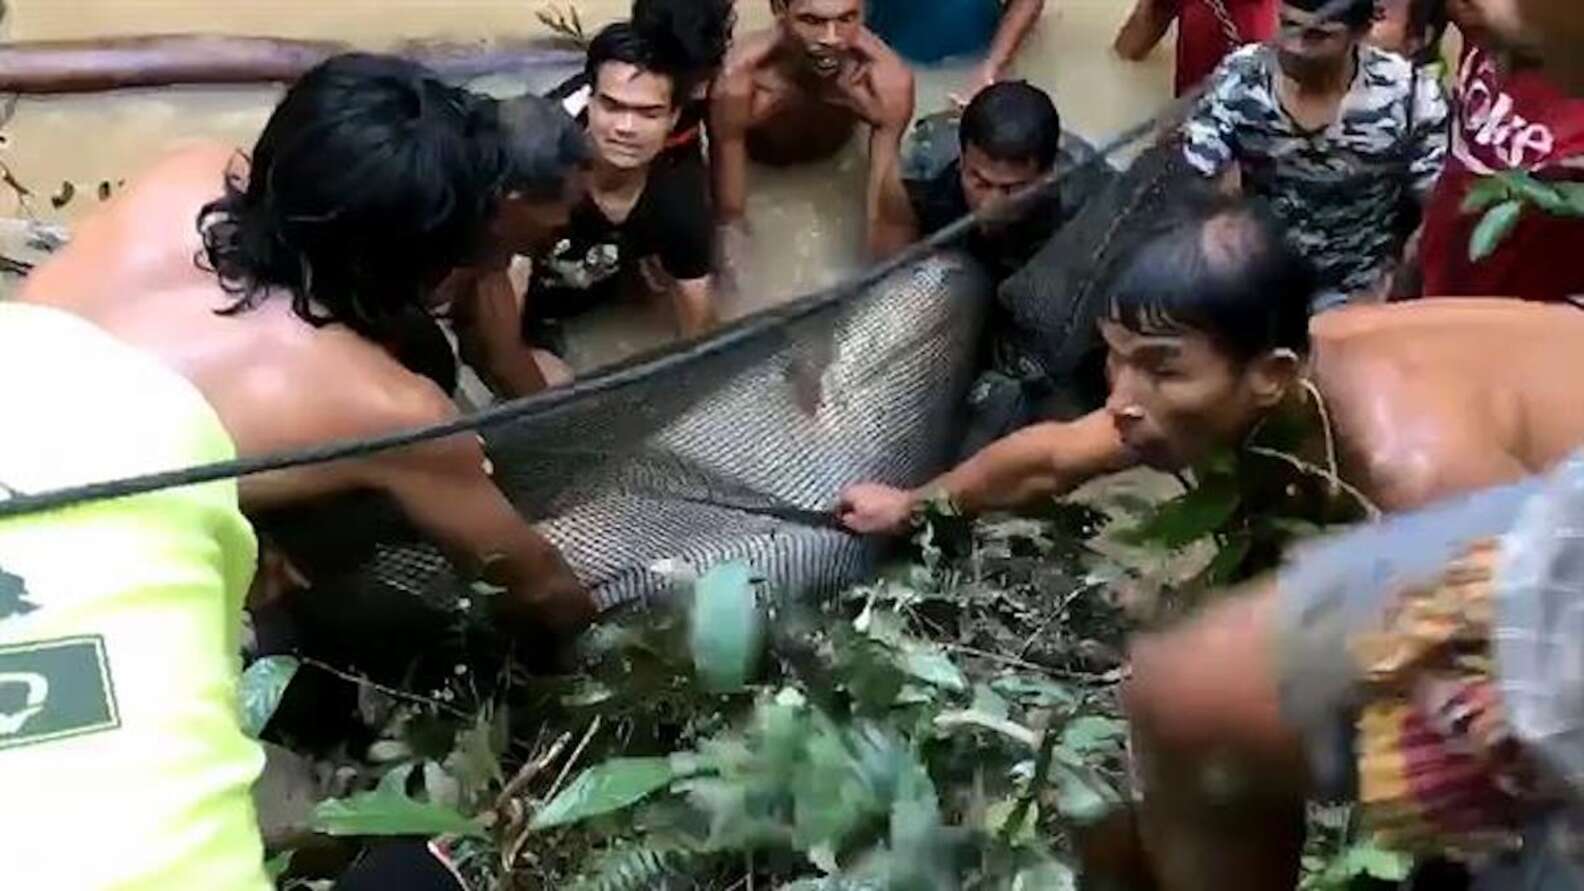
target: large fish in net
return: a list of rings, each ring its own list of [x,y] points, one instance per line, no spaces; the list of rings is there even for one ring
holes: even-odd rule
[[[861,580],[873,572],[878,545],[840,530],[831,512],[843,486],[864,479],[918,485],[951,464],[964,432],[966,396],[981,349],[981,323],[991,298],[989,280],[971,261],[950,251],[932,256],[868,286],[812,297],[737,323],[708,341],[633,360],[576,383],[571,396],[545,411],[492,428],[485,435],[497,482],[517,507],[558,546],[604,608],[667,593],[671,583],[660,564],[703,570],[726,560],[743,559],[775,590],[789,596],[818,595]],[[1059,380],[1095,342],[1094,323],[1123,258],[1173,189],[1190,186],[1168,150],[1153,150],[1096,197],[1000,295],[1015,322],[1013,333]],[[434,603],[464,590],[436,549],[394,532],[358,571],[357,587],[398,588]]]

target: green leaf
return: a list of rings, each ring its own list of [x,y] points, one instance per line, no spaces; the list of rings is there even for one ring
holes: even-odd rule
[[[1044,677],[1026,674],[1015,674],[993,679],[990,685],[995,692],[1010,698],[1024,701],[1036,707],[1057,709],[1070,712],[1078,707],[1078,696],[1068,687]]]
[[[1010,707],[1006,700],[989,686],[978,682],[974,687],[974,698],[970,710],[986,714],[1001,719],[1007,719],[1010,714]]]
[[[676,777],[669,758],[617,758],[591,768],[583,773],[569,786],[536,813],[531,823],[531,829],[538,830],[567,825],[625,809],[670,784]]]
[[[1348,850],[1343,857],[1343,870],[1348,878],[1363,876],[1390,882],[1400,882],[1408,878],[1414,862],[1412,856],[1378,847],[1368,842],[1361,842]]]
[[[244,671],[239,683],[239,695],[243,730],[248,736],[256,738],[260,735],[279,705],[288,686],[300,667],[300,662],[295,658],[287,656],[272,656],[257,660]]]
[[[1554,187],[1567,203],[1569,215],[1584,217],[1584,183],[1576,182],[1560,182],[1553,185]]]
[[[1116,802],[1116,794],[1095,777],[1088,776],[1064,764],[1054,766],[1057,782],[1057,810],[1065,818],[1080,824],[1092,824],[1104,817]]]
[[[912,644],[905,647],[899,655],[899,666],[907,675],[924,682],[954,692],[965,692],[968,688],[968,682],[961,670],[940,650],[921,644]]]
[[[1527,201],[1552,214],[1566,214],[1569,209],[1567,200],[1561,193],[1550,185],[1537,179],[1525,171],[1519,170],[1503,171],[1497,175],[1507,182],[1514,197]]]
[[[1480,262],[1493,254],[1500,244],[1515,228],[1523,212],[1523,203],[1516,200],[1509,200],[1490,209],[1484,216],[1472,234],[1469,250],[1469,255],[1472,262]]]
[[[1161,505],[1152,516],[1139,526],[1122,534],[1124,542],[1138,545],[1158,545],[1174,551],[1221,530],[1235,514],[1241,502],[1241,495],[1235,475],[1218,473],[1207,477],[1187,492]]]
[[[493,786],[504,782],[505,777],[499,760],[497,714],[504,714],[505,706],[484,708],[475,717],[473,725],[461,729],[456,736],[455,747],[443,764],[460,785],[466,801],[480,802],[484,800]]]
[[[1127,722],[1114,718],[1099,716],[1084,716],[1071,721],[1062,729],[1061,746],[1080,755],[1118,749],[1127,735]]]
[[[1482,177],[1466,194],[1461,209],[1463,214],[1472,214],[1480,212],[1493,205],[1509,199],[1512,194],[1508,183],[1499,177]]]
[[[1253,547],[1253,538],[1245,533],[1231,535],[1223,546],[1218,549],[1214,557],[1201,573],[1199,577],[1200,582],[1207,587],[1214,588],[1223,587],[1241,580],[1239,572]]]
[[[705,687],[714,692],[733,692],[739,690],[751,680],[759,662],[764,640],[764,622],[753,585],[752,573],[747,564],[733,560],[711,570],[695,585],[690,624],[690,646],[696,673]]]
[[[991,803],[986,809],[984,817],[984,829],[988,835],[1005,837],[1014,844],[1018,844],[1034,841],[1037,837],[1038,811],[1036,804],[1023,810],[1023,824],[1008,831],[1008,822],[1018,809],[1019,801],[1013,797]]]
[[[295,850],[286,850],[265,861],[265,870],[267,878],[272,884],[277,882],[290,868]]]
[[[440,835],[455,835],[484,838],[486,834],[480,823],[465,816],[454,809],[415,800],[406,793],[406,784],[413,768],[407,765],[387,773],[374,790],[346,798],[322,801],[314,810],[311,822],[314,831],[333,836],[406,836],[429,837]]]

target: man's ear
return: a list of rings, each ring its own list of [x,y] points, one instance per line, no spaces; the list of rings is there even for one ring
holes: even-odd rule
[[[1253,360],[1247,371],[1250,387],[1259,406],[1266,409],[1272,408],[1279,404],[1297,384],[1303,362],[1293,349],[1279,348],[1267,352]]]

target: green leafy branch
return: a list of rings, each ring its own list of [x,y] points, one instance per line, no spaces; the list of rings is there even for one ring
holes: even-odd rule
[[[1517,226],[1527,209],[1533,208],[1556,217],[1584,218],[1584,183],[1543,181],[1522,170],[1500,172],[1481,179],[1466,195],[1462,207],[1464,214],[1484,213],[1470,238],[1469,253],[1470,261],[1479,262],[1491,256]]]

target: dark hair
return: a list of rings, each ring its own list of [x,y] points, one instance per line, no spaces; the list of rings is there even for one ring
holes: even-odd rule
[[[201,208],[197,223],[204,245],[198,265],[217,273],[222,287],[237,299],[222,314],[245,312],[278,290],[289,292],[294,313],[314,326],[339,322],[381,343],[402,318],[426,311],[426,298],[447,272],[466,261],[483,240],[499,188],[499,170],[476,154],[476,132],[492,127],[488,112],[471,94],[446,85],[421,65],[392,57],[347,53],[312,68],[286,92],[253,148],[246,177],[227,173],[222,197]]]
[[[1308,308],[1318,286],[1315,270],[1286,240],[1281,226],[1260,202],[1196,193],[1178,199],[1130,259],[1118,279],[1108,310],[1109,317],[1135,333],[1156,334],[1193,330],[1209,336],[1240,361],[1248,361],[1276,348],[1288,348],[1304,356],[1309,350]]]
[[[1053,101],[1046,92],[1023,81],[997,83],[980,91],[966,108],[960,126],[960,141],[965,149],[970,144],[995,160],[1009,162],[1035,161],[1041,170],[1049,169],[1057,159],[1061,137],[1061,121]]]
[[[631,25],[679,69],[696,75],[720,69],[728,50],[736,22],[734,0],[633,0]]]
[[[501,188],[504,193],[516,193],[532,200],[553,200],[564,196],[570,176],[589,162],[590,152],[585,130],[557,103],[532,94],[505,100],[488,100],[493,106],[499,138],[496,146],[481,145],[480,150],[487,153],[494,149],[501,172]]]
[[[1420,65],[1433,63],[1440,57],[1441,44],[1449,25],[1449,14],[1447,0],[1409,0],[1408,33],[1415,39],[1424,40],[1423,44],[1413,61]]]
[[[611,62],[626,63],[646,72],[662,76],[672,81],[671,106],[675,107],[685,101],[693,87],[693,75],[681,65],[677,59],[661,51],[654,42],[640,32],[629,22],[616,22],[602,29],[589,44],[586,63],[586,73],[589,81],[597,90],[600,67]]]
[[[1351,31],[1360,32],[1368,30],[1376,19],[1377,13],[1377,0],[1347,0],[1340,8],[1330,11],[1328,20],[1344,23]],[[1284,4],[1309,13],[1317,13],[1325,10],[1339,0],[1281,0]]]

